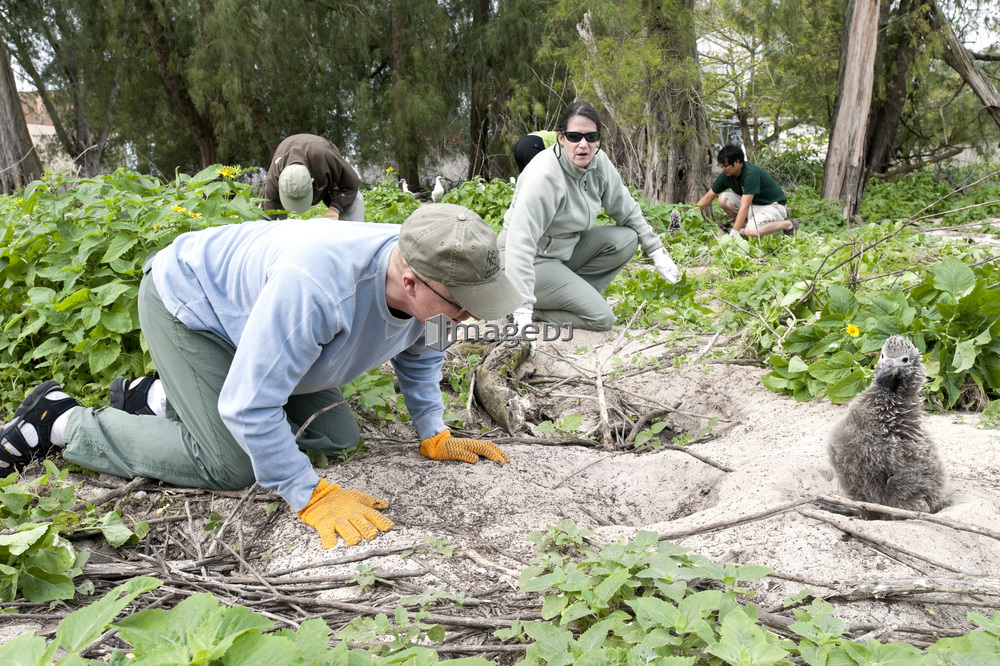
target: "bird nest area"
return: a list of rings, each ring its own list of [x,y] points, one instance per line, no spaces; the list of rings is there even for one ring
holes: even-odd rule
[[[746,585],[765,625],[784,636],[794,619],[784,601],[804,590],[831,602],[853,638],[867,635],[921,646],[973,629],[965,617],[969,610],[989,616],[1000,607],[1000,442],[997,431],[979,429],[972,413],[926,414],[926,430],[937,444],[949,478],[948,505],[935,515],[895,512],[900,520],[872,521],[825,510],[833,505],[859,508],[840,496],[826,450],[826,435],[848,408],[819,400],[801,404],[762,387],[763,367],[730,359],[732,341],[720,336],[681,335],[667,330],[629,332],[620,328],[604,333],[575,332],[573,340],[545,342],[517,370],[520,393],[527,401],[523,430],[507,435],[472,400],[452,407],[468,423],[462,434],[492,439],[510,454],[509,464],[438,462],[424,458],[408,424],[376,425],[361,418],[368,451],[318,470],[326,480],[385,499],[395,528],[359,546],[322,550],[318,535],[273,494],[258,488],[228,493],[174,488],[153,481],[82,477],[84,498],[150,524],[151,531],[137,546],[112,549],[95,536],[77,535],[77,548],[94,550],[83,572],[100,595],[129,578],[151,574],[165,584],[135,600],[130,612],[151,606],[170,608],[195,592],[210,592],[226,604],[242,604],[281,625],[298,626],[308,618],[323,617],[334,633],[358,616],[392,615],[398,605],[417,611],[416,597],[439,594],[423,621],[443,625],[448,632],[443,643],[430,645],[444,657],[481,656],[501,662],[516,661],[524,646],[502,643],[493,633],[515,621],[541,618],[542,595],[521,593],[517,577],[537,553],[529,534],[568,519],[594,533],[587,538],[596,547],[648,531],[715,561],[767,566],[772,573]],[[82,597],[54,604],[6,603],[21,614],[5,618],[6,631],[53,634],[60,618],[95,598]],[[92,656],[124,644],[110,634],[89,649]]]

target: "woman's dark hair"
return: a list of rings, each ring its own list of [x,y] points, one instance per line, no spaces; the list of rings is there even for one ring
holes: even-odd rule
[[[595,123],[598,131],[602,131],[602,125],[598,113],[589,103],[579,101],[569,104],[560,116],[557,123],[557,132],[565,132],[570,118],[577,116],[581,116],[591,120]]]

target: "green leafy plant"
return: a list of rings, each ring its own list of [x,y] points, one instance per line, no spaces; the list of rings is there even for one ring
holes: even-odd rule
[[[374,567],[363,565],[357,565],[358,575],[351,581],[359,585],[362,589],[367,590],[374,587],[378,583],[389,585],[391,581],[381,578],[376,575]]]
[[[547,532],[535,531],[530,532],[527,539],[532,542],[537,544],[540,553],[553,553],[562,556],[568,556],[582,553],[588,549],[584,541],[595,533],[591,530],[580,528],[568,517],[555,526],[547,525]]]
[[[78,590],[93,589],[87,581],[74,584],[89,556],[89,551],[78,552],[64,536],[78,530],[97,530],[116,548],[128,543],[136,544],[148,531],[148,525],[143,522],[136,525],[134,532],[125,525],[119,511],[98,514],[94,506],[90,504],[82,514],[71,509],[78,503],[75,493],[76,485],[66,480],[68,472],[59,470],[50,460],[44,460],[46,473],[29,486],[17,483],[18,475],[13,473],[0,481],[0,524],[4,532],[0,535],[0,599],[13,602],[20,593],[27,601],[42,602],[73,598]]]
[[[775,369],[761,380],[770,389],[804,401],[823,394],[834,402],[844,402],[863,390],[870,381],[871,365],[886,338],[894,334],[907,335],[923,353],[928,380],[928,394],[933,403],[951,409],[973,385],[981,396],[996,396],[1000,385],[1000,293],[988,287],[988,280],[957,259],[950,257],[928,268],[932,279],[919,283],[906,292],[898,286],[887,292],[869,292],[860,298],[849,290],[838,285],[828,285],[826,304],[815,321],[798,326],[785,337],[782,347],[789,357],[773,355],[767,360]]]
[[[337,638],[346,641],[361,641],[375,643],[370,651],[374,654],[386,654],[399,656],[407,651],[419,648],[420,642],[428,640],[438,642],[444,639],[446,630],[440,625],[428,624],[421,621],[428,613],[421,611],[411,617],[404,607],[397,606],[392,620],[385,614],[381,613],[373,617],[360,617],[353,620],[343,629],[337,633]]]
[[[365,203],[365,221],[396,224],[400,224],[417,209],[419,203],[413,196],[402,191],[398,180],[392,167],[389,167],[382,182],[373,188],[363,192]]]
[[[586,550],[581,561],[541,555],[521,574],[520,587],[524,593],[545,593],[541,615],[552,624],[517,623],[509,630],[498,630],[497,637],[531,639],[535,642],[527,647],[525,663],[627,663],[673,657],[697,657],[706,652],[725,659],[746,649],[755,660],[727,663],[763,663],[783,658],[790,650],[779,646],[779,639],[758,626],[753,606],[740,607],[735,596],[748,593],[738,582],[753,580],[769,573],[765,567],[719,565],[667,542],[659,542],[655,532],[641,531],[633,541],[610,544],[598,553]],[[695,579],[710,581],[721,589],[692,590],[688,584]]]
[[[404,549],[401,553],[401,557],[405,559],[410,556],[419,551],[427,551],[432,550],[443,557],[452,557],[455,545],[450,542],[431,535],[425,535],[421,538],[427,543],[416,547]]]
[[[393,376],[384,372],[378,367],[361,375],[341,388],[345,399],[353,400],[361,411],[370,413],[373,419],[382,424],[392,422],[403,419],[406,413],[402,395],[396,392]]]
[[[0,210],[0,288],[3,294],[0,304],[0,381],[19,387],[55,378],[71,393],[85,396],[104,393],[86,389],[93,384],[106,387],[113,377],[143,375],[151,368],[138,328],[137,295],[142,265],[151,252],[162,248],[184,231],[260,218],[261,214],[248,188],[221,174],[223,167],[216,165],[191,176],[180,174],[170,184],[123,169],[94,179],[75,179],[64,173],[47,175],[27,186],[15,206],[9,198]],[[5,392],[0,407],[12,411],[21,400],[15,392]]]
[[[582,425],[584,417],[580,414],[573,414],[569,414],[554,422],[547,420],[540,422],[535,428],[537,432],[548,434],[560,434],[563,436],[572,436]]]
[[[465,206],[474,211],[499,234],[503,224],[503,218],[512,201],[514,186],[507,181],[496,179],[489,182],[477,176],[473,180],[464,182],[459,186],[447,192],[441,202]]]
[[[457,607],[463,607],[465,604],[477,602],[477,599],[467,596],[461,592],[454,594],[439,588],[428,588],[422,592],[419,596],[405,596],[400,599],[400,604],[411,605],[417,605],[423,609],[427,608],[433,605],[452,604]]]
[[[1000,400],[992,400],[983,411],[980,415],[979,426],[984,429],[1000,429]]]
[[[669,422],[663,421],[659,421],[651,424],[649,427],[645,428],[636,435],[634,442],[634,448],[638,450],[645,448],[649,448],[655,451],[662,450],[662,444],[657,436],[661,431],[669,425]]]

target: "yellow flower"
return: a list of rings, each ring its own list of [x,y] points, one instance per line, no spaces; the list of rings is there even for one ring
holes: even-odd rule
[[[175,205],[171,207],[173,211],[180,213],[186,213],[186,209],[183,207],[179,205]]]
[[[390,173],[394,170],[391,166],[386,169],[387,174],[388,173]]]
[[[215,171],[223,176],[229,178],[235,178],[237,174],[238,167],[232,166],[223,166]]]
[[[858,337],[861,332],[859,328],[853,324],[849,324],[846,329],[846,333],[852,337]]]
[[[23,204],[23,198],[17,198],[15,201],[16,204],[19,205]]]
[[[201,216],[201,214],[196,212],[194,213],[190,213],[189,216],[193,218],[200,218]]]

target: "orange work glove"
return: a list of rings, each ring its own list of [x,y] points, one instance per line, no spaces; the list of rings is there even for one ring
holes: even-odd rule
[[[319,532],[324,550],[337,545],[337,534],[341,536],[347,545],[357,545],[363,537],[366,541],[375,538],[380,530],[384,532],[394,528],[394,523],[376,510],[388,508],[388,503],[365,493],[345,489],[321,479],[307,504],[298,514],[303,522],[315,528]]]
[[[339,220],[339,212],[334,206],[329,206],[327,212],[324,217],[333,220]]]
[[[456,460],[474,464],[479,460],[479,456],[483,456],[495,462],[503,464],[509,462],[509,456],[501,449],[488,441],[482,440],[455,438],[451,437],[450,429],[436,435],[421,442],[420,453],[429,458],[440,461]]]

